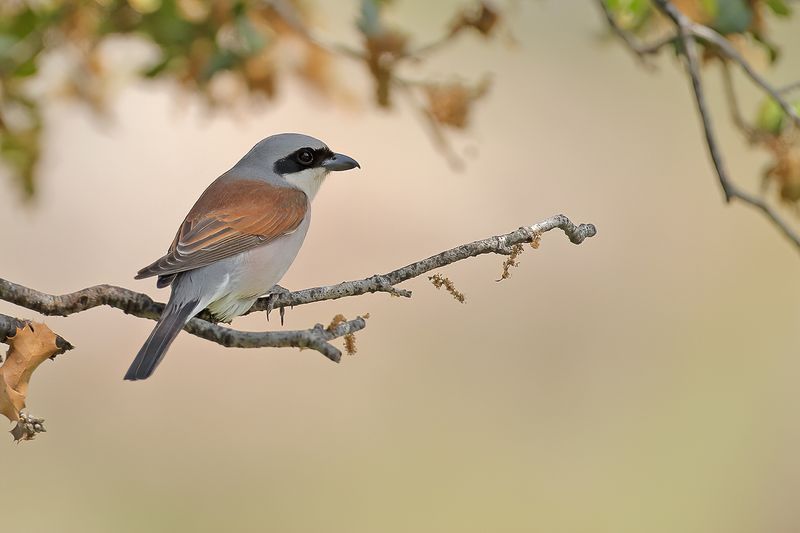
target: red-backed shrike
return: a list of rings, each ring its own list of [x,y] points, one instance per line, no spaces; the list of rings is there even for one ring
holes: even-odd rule
[[[172,286],[170,298],[156,326],[139,352],[125,376],[126,381],[145,379],[151,375],[180,331],[191,318],[207,307],[218,320],[227,321],[246,312],[258,298],[268,293],[279,282],[294,260],[309,228],[311,203],[328,173],[361,167],[354,159],[331,151],[322,141],[300,134],[286,133],[272,136],[260,141],[232,168],[214,181],[204,192],[187,215],[166,255],[138,272],[136,279],[158,276],[158,288]]]

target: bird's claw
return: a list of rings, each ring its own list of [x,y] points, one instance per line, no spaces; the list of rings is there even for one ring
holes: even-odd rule
[[[266,299],[266,317],[269,322],[269,316],[275,305],[275,303],[278,297],[290,293],[288,290],[276,284],[271,290]],[[284,325],[285,311],[285,306],[279,306],[279,313],[282,327]]]

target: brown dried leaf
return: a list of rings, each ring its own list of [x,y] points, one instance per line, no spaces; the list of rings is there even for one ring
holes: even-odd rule
[[[764,12],[764,4],[763,0],[747,0],[753,13],[753,18],[751,23],[750,30],[755,33],[762,34],[766,31],[766,26]]]
[[[20,421],[20,411],[24,408],[31,376],[38,366],[44,361],[64,351],[57,344],[57,335],[44,324],[38,323],[28,323],[22,328],[18,328],[14,336],[7,339],[9,346],[5,361],[0,368],[0,413],[12,421]]]
[[[463,11],[451,26],[451,36],[466,28],[473,28],[484,36],[488,37],[496,27],[500,17],[498,11],[486,2],[482,2],[478,8]]]
[[[390,95],[391,81],[395,64],[399,57],[405,55],[408,41],[407,36],[397,31],[387,30],[377,34],[366,35],[365,47],[367,54],[367,64],[375,82],[376,101],[380,107],[390,107],[391,103]]]
[[[787,151],[775,154],[776,158],[773,165],[767,170],[766,176],[775,180],[779,187],[780,195],[782,200],[790,202],[797,202],[800,198],[800,154],[795,151]]]
[[[303,34],[299,29],[306,26],[310,18],[308,7],[304,2],[295,0],[287,0],[282,6],[275,2],[255,2],[250,6],[249,13],[252,19],[260,22],[266,25],[277,34],[282,36]]]
[[[790,135],[767,135],[762,138],[761,142],[774,158],[771,166],[767,168],[764,174],[764,186],[768,185],[769,180],[777,185],[780,197],[784,201],[794,203],[800,201],[800,151],[797,147],[794,137]]]
[[[270,99],[275,97],[277,86],[277,74],[270,47],[265,47],[262,51],[247,58],[244,62],[242,72],[244,80],[250,90],[256,92],[260,92],[266,95]]]
[[[298,73],[302,79],[315,89],[324,94],[330,91],[333,85],[333,79],[331,65],[331,54],[327,51],[319,46],[312,44],[306,46],[305,54],[301,64],[298,69]]]
[[[470,87],[458,82],[439,84],[430,84],[424,87],[428,100],[428,111],[431,117],[438,123],[459,129],[463,129],[468,125],[469,115],[473,102],[485,95],[488,90],[489,84],[488,80],[485,80],[475,87]]]
[[[176,5],[181,16],[185,19],[192,22],[200,23],[209,16],[211,6],[201,0],[177,0]]]
[[[699,0],[672,0],[675,7],[692,20],[697,23],[707,25],[713,22],[714,15],[705,3]]]

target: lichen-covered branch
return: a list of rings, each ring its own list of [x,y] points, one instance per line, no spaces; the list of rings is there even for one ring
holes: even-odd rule
[[[341,358],[341,351],[329,342],[334,339],[350,335],[365,328],[367,323],[362,316],[355,319],[343,322],[329,329],[324,328],[320,323],[307,330],[258,332],[249,332],[236,330],[208,322],[199,318],[192,319],[185,328],[187,332],[227,347],[251,348],[270,347],[288,347],[307,348],[315,350],[334,362],[339,362]]]
[[[597,233],[592,224],[574,225],[565,215],[556,215],[541,222],[506,233],[459,246],[384,274],[374,275],[363,279],[291,292],[278,291],[274,297],[259,299],[248,312],[263,311],[276,307],[289,307],[369,293],[384,292],[398,296],[411,297],[410,291],[395,286],[430,271],[468,258],[490,253],[505,255],[511,254],[514,246],[520,243],[531,242],[542,234],[554,229],[561,229],[573,243],[578,244]],[[53,295],[29,288],[0,278],[0,299],[46,315],[66,316],[104,305],[119,309],[128,314],[143,318],[158,319],[165,304],[156,302],[146,295],[125,288],[108,285],[98,285],[64,295]],[[256,332],[244,332],[215,324],[206,312],[187,323],[186,332],[225,346],[249,348],[258,347],[287,347],[310,348],[322,353],[331,360],[338,361],[342,353],[328,341],[357,332],[367,326],[361,317],[325,329],[319,324],[309,330]]]
[[[459,246],[384,274],[373,275],[367,278],[339,283],[334,285],[312,288],[279,295],[274,302],[274,307],[291,307],[309,303],[377,292],[387,292],[400,296],[411,297],[411,291],[397,289],[396,285],[434,270],[468,258],[490,253],[505,255],[510,255],[515,244],[531,242],[536,236],[554,229],[561,229],[575,245],[596,234],[596,228],[591,224],[574,225],[565,215],[556,215],[534,225],[522,227],[509,233],[480,240]],[[267,302],[261,298],[249,312],[265,310]]]

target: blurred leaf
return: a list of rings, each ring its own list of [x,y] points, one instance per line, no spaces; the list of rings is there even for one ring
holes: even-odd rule
[[[701,9],[712,19],[716,18],[718,16],[720,9],[720,2],[724,2],[727,0],[699,0],[699,4]]]
[[[245,46],[245,50],[249,54],[255,53],[263,48],[266,42],[266,40],[262,34],[257,31],[245,14],[242,14],[236,17],[236,26],[239,33]]]
[[[217,49],[207,63],[202,75],[204,80],[210,80],[217,72],[230,69],[235,63],[238,57],[235,53],[229,50],[221,49]]]
[[[158,57],[138,73],[140,77],[170,80],[216,104],[220,97],[212,92],[231,80],[240,80],[248,94],[274,97],[282,76],[290,72],[329,97],[336,94],[330,52],[311,39],[307,26],[310,10],[304,0],[15,0],[0,0],[0,159],[8,167],[27,198],[33,195],[42,128],[41,109],[43,99],[24,103],[30,122],[21,126],[4,116],[10,104],[19,106],[25,98],[23,82],[39,73],[42,58],[58,47],[68,48],[75,57],[66,60],[69,71],[63,84],[52,92],[77,97],[102,112],[114,67],[104,64],[101,45],[108,36],[133,35],[142,38],[158,50]],[[382,107],[390,106],[395,71],[400,61],[410,59],[407,32],[386,26],[383,16],[389,0],[350,0],[361,3],[357,23],[363,38],[361,49],[346,51],[349,57],[364,58],[375,84],[375,102]],[[471,10],[459,10],[455,32],[471,27],[485,36],[495,33],[500,12],[488,3],[478,0]],[[634,13],[650,10],[648,0],[608,0]],[[446,42],[452,26],[442,30]],[[283,40],[292,42],[290,47],[278,47]],[[216,77],[223,72],[232,72],[230,77]]]
[[[756,125],[758,129],[764,132],[776,135],[782,132],[789,124],[788,118],[778,102],[771,98],[767,98],[762,103],[759,109],[756,119]],[[792,106],[800,113],[800,101],[792,102]]]
[[[466,28],[473,28],[484,36],[489,36],[496,27],[500,17],[498,11],[485,2],[481,2],[477,9],[469,9],[461,12],[459,16],[451,27],[451,36]],[[640,2],[645,0],[635,0]]]
[[[407,44],[407,36],[395,31],[387,30],[380,34],[366,36],[367,64],[375,83],[375,99],[377,104],[382,107],[391,107],[391,83],[394,67],[398,57],[405,53]]]
[[[382,5],[385,3],[380,0],[361,0],[360,18],[357,21],[357,27],[362,33],[368,36],[378,35],[383,32],[383,28],[381,18]]]
[[[785,0],[764,0],[764,2],[773,13],[778,16],[785,17],[790,16],[792,12],[791,8]]]
[[[489,84],[488,78],[472,88],[458,82],[439,84],[429,84],[424,88],[428,99],[428,112],[433,119],[440,124],[449,126],[458,129],[464,129],[468,124],[473,103],[488,92]]]
[[[26,200],[32,199],[36,190],[34,178],[36,164],[39,160],[41,129],[41,117],[39,108],[35,103],[24,99],[16,99],[12,102],[16,105],[19,114],[24,115],[24,120],[18,125],[8,124],[9,120],[0,113],[0,159],[12,171],[12,175],[16,180]]]
[[[747,0],[716,0],[717,8],[716,13],[712,13],[713,18],[711,23],[711,27],[724,35],[734,33],[743,33],[750,29],[754,19],[754,14],[751,6]]]
[[[780,132],[782,128],[784,113],[779,104],[773,98],[768,98],[763,101],[759,109],[756,119],[756,126],[761,130],[769,133],[776,134]]]
[[[780,50],[775,44],[768,40],[765,36],[757,32],[752,33],[754,41],[766,51],[770,64],[775,63],[780,56]]]
[[[622,28],[633,31],[641,27],[650,17],[653,9],[650,0],[604,0],[608,8],[614,15],[618,23]]]
[[[38,67],[35,56],[17,65],[11,75],[22,78],[32,76],[38,72]]]
[[[151,13],[157,10],[161,7],[161,0],[128,0],[129,5],[135,10],[140,13],[146,14],[147,13]]]
[[[765,145],[772,154],[773,158],[773,163],[764,174],[765,181],[770,180],[777,184],[780,196],[783,201],[795,203],[800,201],[800,152],[791,140],[783,136],[777,136],[767,139]]]

